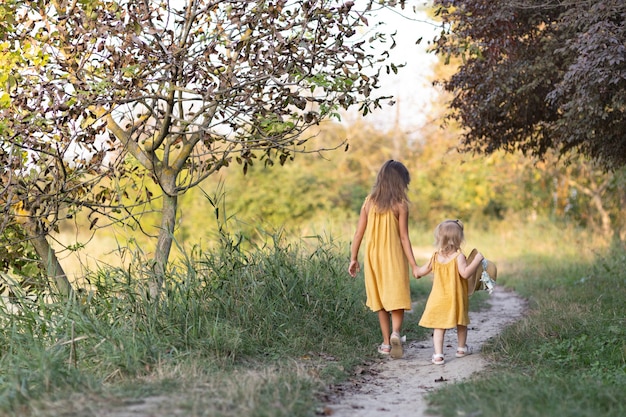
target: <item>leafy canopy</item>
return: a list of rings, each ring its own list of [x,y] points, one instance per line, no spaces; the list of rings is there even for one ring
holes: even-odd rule
[[[444,31],[437,37],[433,50],[446,58],[461,57],[462,63],[457,72],[442,83],[453,95],[450,105],[452,118],[458,120],[465,129],[463,143],[466,150],[490,153],[498,149],[517,150],[542,158],[551,148],[563,154],[578,152],[595,160],[607,170],[626,165],[626,3],[620,0],[582,1],[575,0],[555,1],[519,0],[435,0],[437,13],[443,21]]]
[[[0,157],[7,182],[19,186],[20,194],[7,192],[4,200],[8,206],[23,205],[23,216],[32,217],[40,226],[60,220],[62,212],[89,207],[98,214],[129,216],[132,206],[151,201],[153,194],[140,184],[144,177],[153,179],[162,192],[162,216],[155,262],[163,266],[167,259],[176,222],[178,196],[222,168],[238,162],[245,172],[257,160],[269,165],[291,161],[297,152],[316,151],[305,146],[312,135],[307,130],[325,118],[338,117],[340,109],[357,106],[365,115],[385,98],[373,96],[381,74],[398,71],[378,45],[393,38],[367,26],[373,3],[329,0],[221,1],[194,0],[184,1],[88,0],[68,2],[57,1],[9,2],[0,12],[8,11],[11,17],[0,29],[3,56],[16,56],[20,59],[4,67],[1,76],[6,80],[0,93],[3,98]],[[139,179],[125,187],[114,185],[120,179]],[[49,228],[39,227],[37,231],[45,234]],[[6,210],[6,217],[16,213]]]

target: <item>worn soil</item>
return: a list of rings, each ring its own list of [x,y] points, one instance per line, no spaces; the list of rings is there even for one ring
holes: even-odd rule
[[[489,308],[479,312],[470,312],[470,322],[468,334],[468,344],[473,350],[472,354],[463,358],[455,358],[457,342],[455,330],[447,331],[444,341],[445,365],[435,365],[431,363],[432,350],[432,340],[408,341],[404,346],[404,357],[400,359],[383,358],[366,369],[359,369],[353,378],[344,384],[335,388],[328,398],[328,403],[320,413],[337,417],[419,417],[437,415],[428,411],[426,394],[445,385],[461,381],[488,367],[489,363],[480,352],[483,344],[488,340],[499,334],[504,328],[521,318],[527,307],[525,300],[513,291],[497,286],[488,301]]]

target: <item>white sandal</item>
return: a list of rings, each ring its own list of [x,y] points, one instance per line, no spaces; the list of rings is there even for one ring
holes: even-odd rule
[[[444,355],[442,354],[433,354],[431,361],[433,364],[438,365],[443,365],[445,362]],[[438,361],[437,359],[442,359]]]
[[[390,356],[394,359],[398,359],[403,357],[403,354],[402,339],[398,333],[395,332],[391,335],[390,339],[391,347]]]
[[[378,347],[378,353],[384,355],[389,355],[391,351],[391,345],[384,344],[380,344]]]
[[[458,346],[457,351],[455,356],[458,358],[461,358],[471,354],[472,353],[472,349],[468,346],[467,345],[464,347],[459,347]]]

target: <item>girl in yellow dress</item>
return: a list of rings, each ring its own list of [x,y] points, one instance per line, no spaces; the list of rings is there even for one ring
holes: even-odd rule
[[[358,254],[362,239],[366,238],[364,266],[365,283],[367,299],[366,304],[372,311],[377,312],[383,339],[382,343],[378,348],[378,352],[396,358],[402,358],[403,354],[402,342],[400,334],[405,310],[411,310],[410,284],[408,272],[408,264],[412,267],[414,277],[418,278],[416,272],[418,267],[413,254],[408,232],[408,203],[407,192],[410,176],[406,167],[398,161],[388,160],[381,168],[371,192],[366,198],[362,206],[358,223],[351,247],[351,256],[348,272],[354,278],[360,269],[358,261]],[[390,330],[390,313],[392,328]]]
[[[435,230],[435,245],[437,249],[427,264],[418,269],[417,274],[422,277],[432,271],[434,276],[432,288],[419,324],[424,327],[434,329],[433,336],[434,354],[431,362],[438,365],[444,364],[443,343],[446,329],[457,327],[458,344],[456,357],[462,357],[470,353],[467,346],[467,326],[470,322],[468,312],[468,286],[467,279],[473,275],[483,259],[482,253],[478,253],[469,265],[465,256],[459,248],[464,240],[463,223],[458,220],[446,220],[438,225]]]

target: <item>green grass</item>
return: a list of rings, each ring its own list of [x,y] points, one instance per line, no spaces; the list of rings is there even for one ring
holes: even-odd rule
[[[495,363],[489,370],[468,382],[449,386],[430,395],[432,406],[444,417],[465,415],[521,417],[537,416],[574,417],[590,416],[616,417],[626,415],[626,294],[626,254],[622,244],[618,244],[605,254],[600,254],[590,262],[579,257],[559,259],[534,255],[520,260],[515,272],[502,278],[506,284],[516,288],[531,301],[529,314],[485,346],[482,351]]]
[[[193,250],[174,264],[159,301],[145,296],[146,280],[152,277],[143,259],[135,259],[129,267],[100,269],[87,276],[95,292],[80,294],[80,299],[70,303],[21,300],[25,307],[15,312],[0,309],[0,416],[97,416],[118,406],[152,398],[164,413],[184,412],[186,416],[315,416],[326,386],[346,379],[356,366],[367,365],[376,355],[375,346],[381,342],[377,316],[366,308],[362,276],[352,280],[346,272],[348,245],[318,238],[293,243],[274,236],[263,246],[246,251],[227,238],[222,249],[209,251]],[[498,283],[511,287],[529,299],[529,314],[482,348],[492,364],[488,371],[465,383],[450,385],[431,395],[432,407],[445,416],[626,416],[623,403],[626,390],[625,255],[622,245],[607,252],[576,249],[586,240],[583,233],[545,224],[512,232],[497,224],[486,233],[473,232],[466,247],[477,247],[499,266]],[[409,340],[425,340],[429,330],[417,326],[431,284],[429,278],[411,282],[412,299],[417,302],[414,311],[406,315],[404,329]],[[471,298],[471,309],[483,309],[488,296],[479,293]]]
[[[13,415],[55,415],[57,401],[80,392],[91,402],[110,396],[141,397],[161,392],[178,392],[182,408],[192,392],[202,391],[204,406],[195,415],[247,415],[282,416],[305,415],[313,409],[317,394],[326,383],[345,378],[351,368],[373,353],[380,337],[376,315],[366,310],[363,281],[348,276],[345,252],[333,242],[318,240],[312,243],[288,243],[274,236],[274,241],[253,251],[244,251],[230,243],[221,250],[209,252],[195,251],[173,267],[159,300],[150,300],[145,290],[150,273],[142,268],[140,260],[129,269],[109,268],[93,272],[88,278],[95,292],[75,302],[33,302],[23,299],[24,308],[16,313],[0,312],[0,411]],[[77,415],[88,413],[84,408]]]

